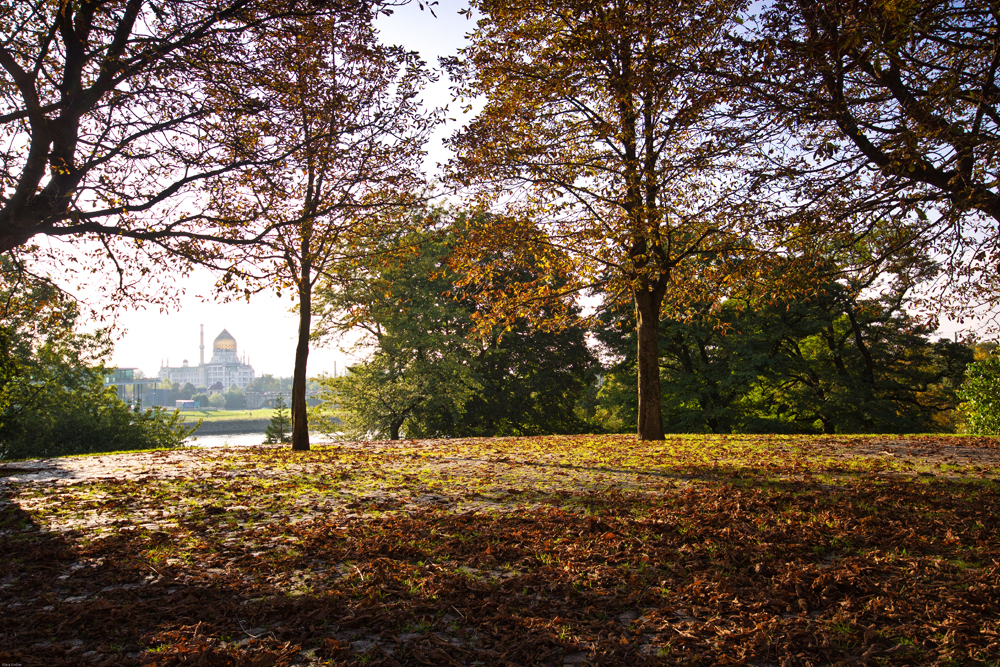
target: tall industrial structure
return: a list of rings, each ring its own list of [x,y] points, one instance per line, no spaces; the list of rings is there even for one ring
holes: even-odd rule
[[[254,370],[247,360],[238,356],[236,340],[224,329],[216,338],[213,344],[213,352],[211,360],[206,364],[205,360],[204,325],[201,325],[200,336],[200,350],[199,365],[191,366],[186,358],[180,367],[170,367],[168,362],[159,369],[158,378],[169,380],[183,385],[189,383],[196,387],[204,387],[210,389],[225,390],[234,385],[244,389],[255,379]]]

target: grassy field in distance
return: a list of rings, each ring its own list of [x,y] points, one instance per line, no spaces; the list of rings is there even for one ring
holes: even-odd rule
[[[187,422],[194,422],[201,419],[207,422],[214,421],[223,421],[246,420],[269,419],[274,415],[275,411],[273,408],[265,408],[253,410],[219,410],[208,408],[210,409],[186,410],[181,410],[181,417]],[[286,414],[289,414],[287,407]]]

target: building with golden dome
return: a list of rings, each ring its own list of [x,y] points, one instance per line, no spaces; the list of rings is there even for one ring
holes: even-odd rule
[[[225,329],[214,339],[211,360],[205,363],[204,327],[202,324],[201,331],[200,357],[198,366],[191,366],[186,358],[180,367],[170,367],[168,362],[159,369],[158,378],[165,379],[184,385],[189,383],[196,387],[203,387],[216,390],[225,390],[234,385],[245,389],[255,378],[253,367],[245,359],[238,356],[236,339]]]

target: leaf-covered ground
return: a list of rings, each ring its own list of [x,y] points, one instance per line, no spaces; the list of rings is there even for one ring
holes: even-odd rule
[[[50,461],[36,466],[66,474],[0,470],[0,662],[27,665],[621,665],[665,664],[826,665],[999,665],[1000,647],[1000,441],[994,439],[866,437],[823,438],[755,436],[673,438],[664,443],[641,443],[624,435],[330,445],[301,455],[282,448],[185,450],[126,456]]]

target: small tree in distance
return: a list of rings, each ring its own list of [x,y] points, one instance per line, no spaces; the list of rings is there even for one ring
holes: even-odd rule
[[[291,423],[283,397],[279,396],[275,402],[275,411],[265,432],[266,439],[265,444],[277,444],[290,442],[290,429]]]
[[[244,392],[240,387],[233,385],[229,389],[224,395],[225,401],[225,408],[228,410],[241,410],[246,408],[246,397]]]

